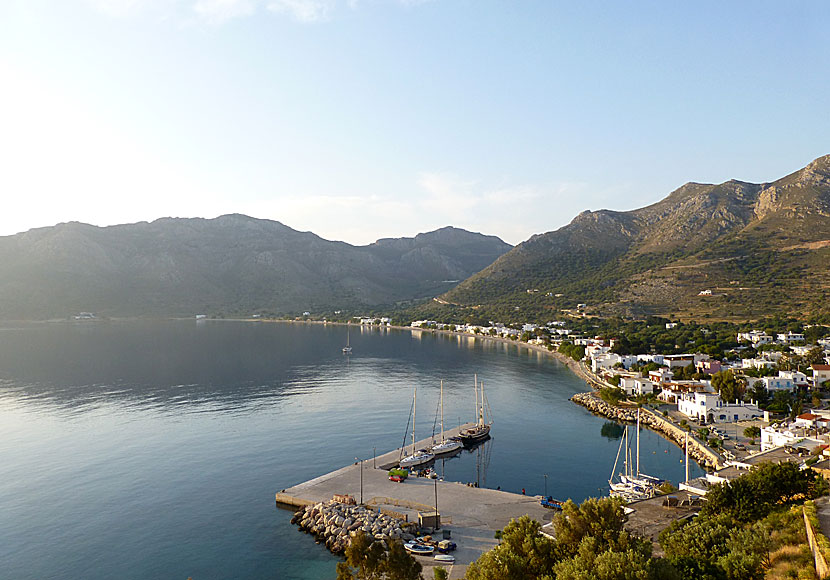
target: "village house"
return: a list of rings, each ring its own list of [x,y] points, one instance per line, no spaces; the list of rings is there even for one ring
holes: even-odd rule
[[[702,360],[696,363],[696,371],[707,374],[712,375],[722,370],[722,365],[720,361],[711,359],[706,360]]]
[[[755,418],[762,416],[762,412],[755,404],[741,402],[729,403],[722,401],[719,394],[703,392],[690,392],[680,396],[677,402],[679,412],[701,423],[718,423],[738,421]]]
[[[654,392],[654,384],[649,380],[638,377],[623,377],[620,382],[620,386],[625,392],[627,396],[641,396],[651,394]]]
[[[788,332],[786,333],[778,333],[776,337],[777,341],[784,343],[800,342],[804,342],[805,338],[803,334]]]
[[[799,371],[779,371],[777,375],[781,378],[790,379],[797,386],[808,386],[808,377],[803,373]]]
[[[649,380],[655,383],[663,383],[671,381],[673,377],[673,372],[666,367],[663,367],[649,371],[648,376]]]
[[[668,382],[659,384],[660,391],[657,395],[658,399],[675,405],[683,395],[696,392],[706,392],[712,390],[709,385],[693,381],[680,381],[676,382]]]
[[[742,332],[737,334],[737,342],[749,342],[755,347],[773,342],[773,337],[762,331],[754,330],[749,332]]]
[[[813,372],[813,382],[814,386],[819,387],[826,381],[830,380],[830,365],[814,364],[810,368]]]

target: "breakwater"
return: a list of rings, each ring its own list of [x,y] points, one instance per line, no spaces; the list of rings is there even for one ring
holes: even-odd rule
[[[388,515],[361,506],[345,504],[334,500],[304,506],[296,512],[291,521],[304,531],[313,535],[333,553],[342,554],[349,545],[353,536],[361,532],[380,540],[410,540],[416,537],[410,532],[414,525]]]
[[[614,420],[629,422],[637,422],[637,408],[612,405],[604,401],[595,392],[579,393],[571,397],[572,401],[585,407],[595,414]],[[640,408],[640,423],[649,427],[677,445],[682,449],[686,438],[686,432],[647,408]],[[706,468],[716,469],[721,467],[721,458],[689,433],[689,456],[702,466]]]

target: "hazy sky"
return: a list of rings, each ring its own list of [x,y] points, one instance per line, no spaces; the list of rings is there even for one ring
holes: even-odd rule
[[[830,1],[624,2],[471,0],[0,0],[0,236],[73,219],[102,226],[164,217],[212,217],[233,211],[270,219],[332,239],[363,245],[380,237],[410,235],[448,225],[496,235],[513,244],[564,225],[583,209],[631,209],[655,202],[686,181],[772,181],[830,151],[830,34]]]

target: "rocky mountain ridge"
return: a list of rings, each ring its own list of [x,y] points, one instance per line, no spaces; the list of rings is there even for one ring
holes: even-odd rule
[[[409,238],[385,239],[363,247],[324,239],[312,233],[297,231],[279,222],[232,214],[212,219],[190,218],[163,218],[155,221],[106,227],[70,222],[0,238],[0,319],[47,319],[87,311],[109,316],[189,315],[198,312],[234,314],[257,313],[285,314],[297,311],[382,305],[437,295],[486,266],[511,247],[500,239],[449,227]]]

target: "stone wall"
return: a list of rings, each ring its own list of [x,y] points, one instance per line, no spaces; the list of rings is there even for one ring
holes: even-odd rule
[[[610,405],[593,392],[575,394],[570,400],[587,408],[594,413],[610,419],[629,422],[637,422],[637,407],[631,407]],[[641,408],[640,422],[662,435],[682,448],[685,440],[685,432],[656,413],[648,409]],[[689,456],[702,466],[715,469],[720,468],[720,457],[701,443],[690,433],[689,438]]]

